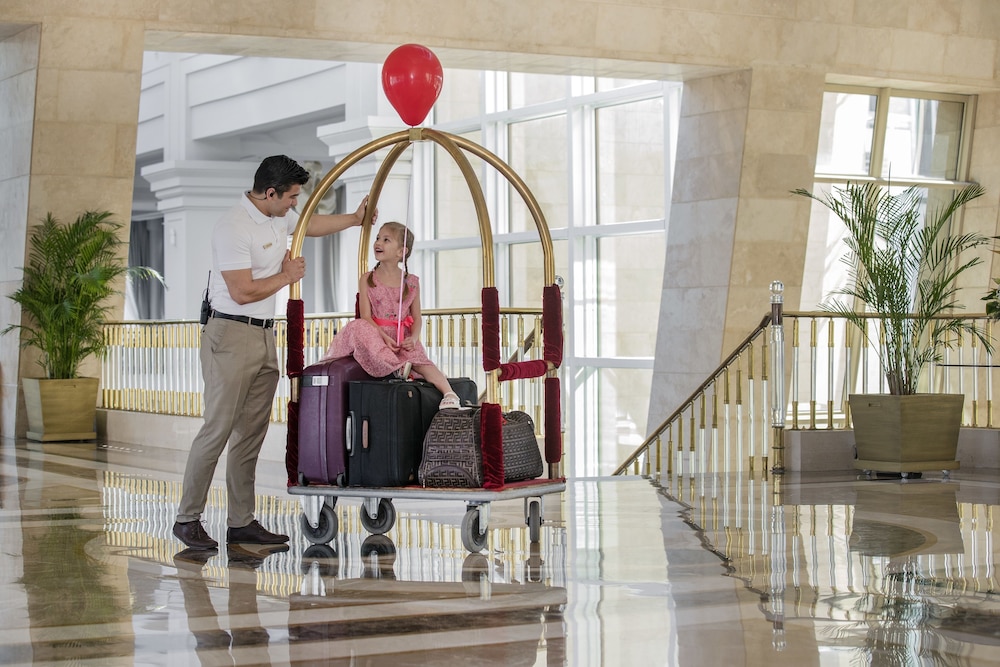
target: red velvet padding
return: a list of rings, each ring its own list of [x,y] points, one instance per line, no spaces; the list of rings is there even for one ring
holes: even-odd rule
[[[543,288],[543,340],[544,344],[543,355],[544,360],[553,364],[557,367],[561,365],[563,354],[563,329],[561,292],[558,285],[550,285]]]
[[[289,376],[300,374],[304,367],[304,302],[300,300],[289,300],[286,307],[287,323],[287,348],[286,371]]]
[[[483,403],[480,410],[481,418],[481,444],[483,463],[484,489],[497,489],[504,486],[503,446],[502,441],[502,413],[500,405],[493,403]]]
[[[293,381],[301,376],[304,366],[304,301],[295,299],[287,302],[286,310],[287,320],[287,344],[286,373]],[[288,406],[285,462],[288,486],[297,485],[298,459],[298,414],[296,402],[289,401]]]
[[[545,402],[544,419],[545,441],[545,459],[547,463],[554,464],[561,461],[562,451],[561,397],[560,380],[556,377],[545,378],[545,386],[544,398]]]
[[[500,367],[501,360],[500,347],[500,340],[499,299],[497,287],[482,288],[482,329],[483,367],[486,372],[495,370]]]
[[[548,367],[547,361],[542,360],[531,360],[527,361],[501,364],[501,370],[500,381],[510,381],[519,379],[540,377],[546,374]]]

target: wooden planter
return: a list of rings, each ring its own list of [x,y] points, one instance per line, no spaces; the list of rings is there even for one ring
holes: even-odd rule
[[[57,441],[94,440],[98,437],[95,429],[97,400],[99,389],[99,378],[54,379],[22,378],[22,383],[28,420],[27,439],[45,442]]]
[[[920,394],[900,396],[884,394],[858,394],[849,396],[857,453],[854,468],[863,470],[904,473],[937,470],[946,471],[959,468],[959,462],[955,459],[964,403],[964,394]]]

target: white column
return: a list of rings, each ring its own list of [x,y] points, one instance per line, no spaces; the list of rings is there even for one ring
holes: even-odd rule
[[[203,292],[211,265],[211,234],[215,223],[223,213],[237,202],[240,195],[252,187],[253,176],[258,166],[256,162],[186,161],[170,161],[144,167],[140,174],[149,181],[153,193],[157,199],[157,208],[164,216],[164,239],[165,319],[197,319]]]

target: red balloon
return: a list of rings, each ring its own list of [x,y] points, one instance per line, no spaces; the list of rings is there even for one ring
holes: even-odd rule
[[[406,44],[396,48],[387,56],[382,69],[382,86],[387,98],[405,123],[411,127],[416,126],[423,122],[441,92],[443,77],[442,67],[435,54],[425,47],[417,44]]]

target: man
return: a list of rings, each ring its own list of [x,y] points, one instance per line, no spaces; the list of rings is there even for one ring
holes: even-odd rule
[[[204,529],[201,518],[219,457],[229,442],[226,476],[228,503],[227,542],[278,545],[288,542],[288,536],[269,532],[254,517],[256,463],[267,429],[279,374],[273,327],[277,292],[304,277],[305,258],[291,258],[287,249],[288,237],[296,227],[299,215],[293,210],[302,185],[308,181],[310,174],[290,157],[281,155],[265,158],[256,171],[252,188],[217,222],[212,235],[212,268],[209,285],[210,316],[203,329],[200,356],[205,385],[205,421],[193,442],[184,474],[183,491],[172,533],[191,549],[214,549],[219,545]],[[307,236],[323,236],[361,224],[367,204],[367,197],[353,214],[311,216]]]

